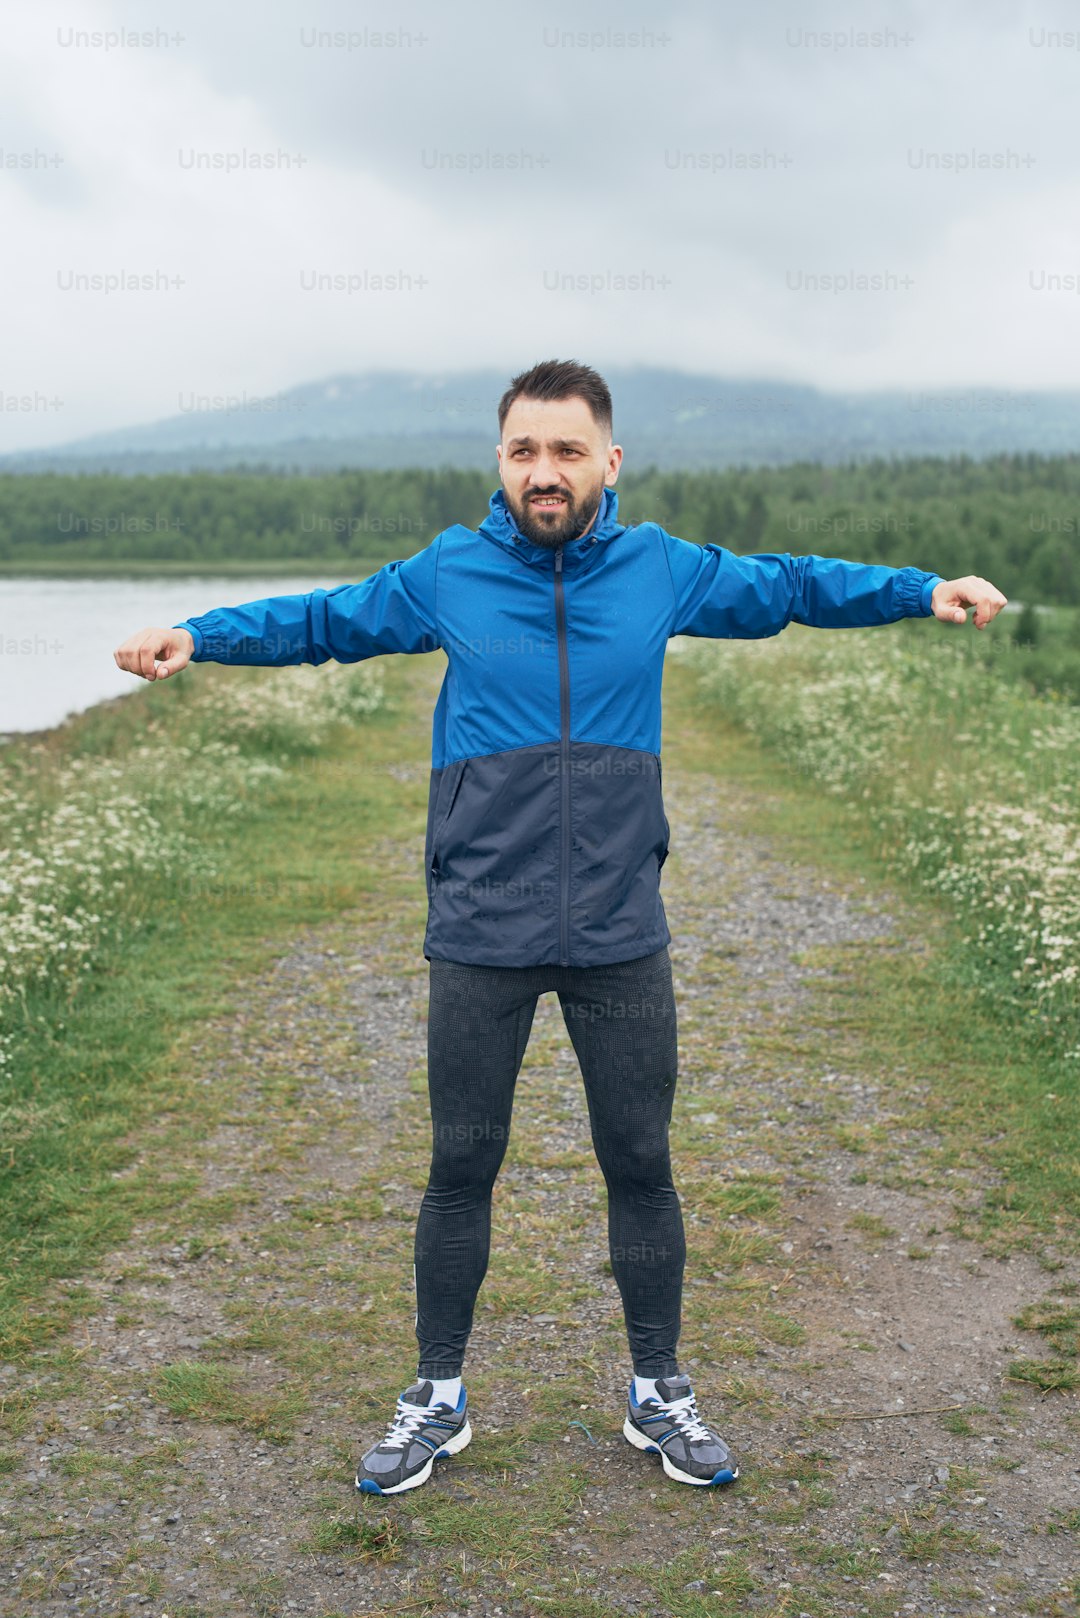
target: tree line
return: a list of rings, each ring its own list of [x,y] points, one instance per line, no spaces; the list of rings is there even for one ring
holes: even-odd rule
[[[648,467],[623,473],[618,484],[620,517],[625,521],[653,520],[686,539],[720,544],[734,551],[812,553],[926,568],[950,577],[974,572],[992,579],[1013,599],[1056,605],[1080,606],[1080,457],[1019,454],[976,460],[968,457],[884,459],[831,468],[814,463],[687,473]],[[6,570],[32,564],[291,562],[336,564],[360,577],[394,557],[411,555],[454,522],[476,527],[498,482],[496,470],[354,470],[295,476],[254,466],[251,470],[138,476],[45,473],[0,475],[0,562]]]

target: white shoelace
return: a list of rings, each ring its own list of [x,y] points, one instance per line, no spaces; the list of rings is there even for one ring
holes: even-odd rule
[[[701,1439],[714,1440],[716,1436],[700,1417],[696,1405],[696,1396],[692,1393],[682,1399],[662,1405],[662,1409],[677,1425],[682,1435],[688,1439]]]
[[[414,1436],[416,1432],[431,1416],[431,1407],[419,1407],[399,1402],[396,1415],[393,1419],[381,1446],[387,1448],[404,1447]]]

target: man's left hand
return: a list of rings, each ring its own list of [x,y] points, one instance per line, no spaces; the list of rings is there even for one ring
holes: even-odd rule
[[[959,624],[966,622],[966,607],[973,605],[975,609],[973,621],[976,629],[982,630],[1007,603],[1007,598],[992,584],[979,576],[966,576],[958,579],[938,582],[932,593],[931,604],[933,615],[942,621]]]

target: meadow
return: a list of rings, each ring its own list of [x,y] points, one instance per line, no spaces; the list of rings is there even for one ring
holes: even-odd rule
[[[134,1150],[124,1139],[147,1120],[153,1052],[189,999],[193,957],[200,950],[187,925],[192,915],[264,910],[294,895],[298,911],[311,915],[338,897],[326,881],[314,897],[294,854],[291,871],[247,870],[267,833],[276,837],[295,818],[298,794],[315,794],[309,763],[383,713],[384,667],[376,661],[355,667],[288,668],[267,681],[260,670],[230,670],[131,693],[133,698],[104,703],[39,736],[18,737],[0,752],[0,1149],[5,1191],[0,1206],[0,1342],[13,1349],[28,1302],[49,1276],[76,1271],[113,1226],[97,1204],[116,1200],[116,1177]],[[170,1013],[147,1011],[157,996],[170,1003]]]
[[[685,655],[698,674],[702,694],[799,774],[859,810],[883,858],[951,909],[964,942],[954,969],[1040,1033],[1074,1082],[1080,1066],[1080,709],[1054,692],[1042,696],[1015,675],[1013,647],[1000,617],[978,645],[969,617],[963,628],[914,619],[888,628],[827,633],[795,625],[774,639],[755,642],[684,641]]]

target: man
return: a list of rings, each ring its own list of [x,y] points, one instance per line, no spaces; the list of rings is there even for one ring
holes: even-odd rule
[[[539,994],[555,990],[583,1073],[593,1144],[608,1188],[609,1248],[634,1366],[622,1432],[635,1447],[659,1455],[669,1477],[695,1485],[723,1484],[739,1476],[728,1444],[700,1417],[689,1378],[676,1363],[686,1242],[667,1144],[677,1068],[676,1015],[659,877],[670,839],[661,793],[660,698],[665,646],[672,635],[755,638],[778,634],[790,620],[821,627],[867,626],[919,615],[962,624],[969,604],[981,630],[1007,602],[988,581],[790,554],[737,557],[719,546],[676,539],[654,523],[620,524],[614,490],[623,450],[612,442],[611,396],[602,378],[587,366],[551,361],[515,376],[499,404],[499,482],[478,532],[455,524],[410,559],[390,562],[364,582],[214,610],[168,629],[146,629],[117,648],[117,664],[148,679],[168,677],[193,660],[280,665],[443,649],[449,662],[435,707],[425,862],[429,906],[423,953],[429,962],[428,1078],[433,1128],[432,1160],[414,1239],[418,1379],[400,1395],[387,1434],[360,1459],[355,1485],[364,1492],[390,1495],[426,1482],[437,1456],[457,1453],[472,1439],[461,1372],[477,1294],[489,1261],[491,1192],[506,1149],[513,1095]]]

